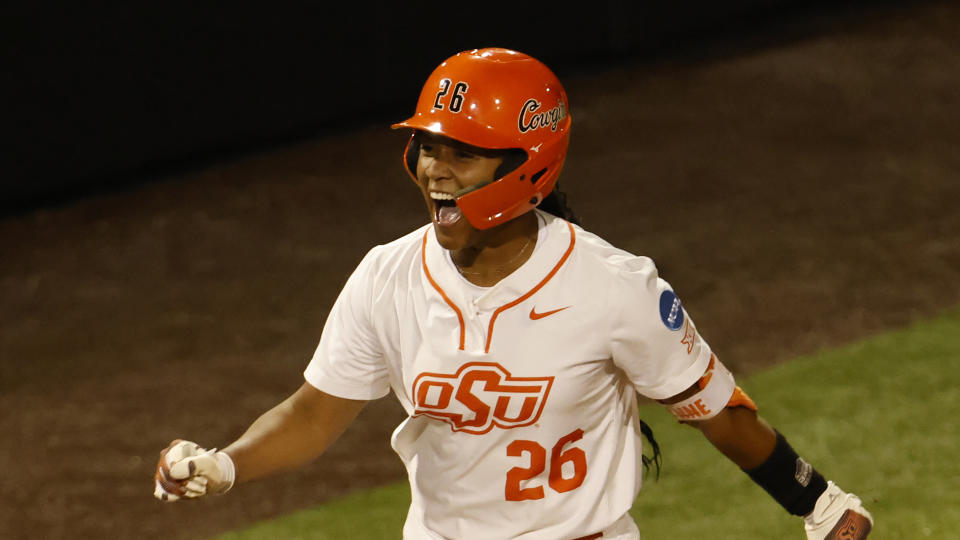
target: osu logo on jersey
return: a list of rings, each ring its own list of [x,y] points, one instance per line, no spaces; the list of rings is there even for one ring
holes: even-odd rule
[[[413,383],[413,397],[415,401],[414,417],[422,415],[448,422],[453,430],[474,434],[488,433],[494,426],[507,429],[531,425],[537,421],[545,405],[554,377],[514,377],[500,365],[492,362],[472,362],[462,365],[455,374],[420,373]]]

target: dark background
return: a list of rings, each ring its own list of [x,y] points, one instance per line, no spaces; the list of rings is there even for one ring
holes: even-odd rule
[[[713,349],[738,376],[805,354],[925,319],[960,303],[960,91],[960,5],[956,2],[690,2],[632,3],[624,1],[577,5],[351,4],[334,13],[318,4],[173,5],[34,4],[3,8],[4,114],[0,248],[0,538],[197,540],[405,477],[387,441],[404,414],[392,396],[371,403],[325,456],[300,471],[237,487],[227,495],[184,504],[162,504],[152,498],[152,476],[159,451],[177,436],[220,448],[240,435],[253,419],[297,389],[332,302],[364,252],[426,223],[423,201],[398,163],[406,135],[387,126],[411,113],[422,81],[437,63],[460,49],[492,45],[512,46],[543,58],[564,78],[574,128],[561,183],[586,228],[625,250],[652,257]],[[900,503],[879,474],[873,484],[855,486],[882,525],[886,508]],[[813,463],[821,457],[809,440],[791,443]],[[729,467],[731,482],[744,477],[717,453],[716,467]],[[661,483],[683,474],[682,463],[666,468]],[[857,384],[825,371],[822,384]],[[871,448],[836,461],[870,460]],[[903,438],[930,436],[915,429]],[[841,470],[830,476],[846,487]]]
[[[144,3],[20,2],[3,12],[4,134],[0,212],[77,197],[93,190],[134,182],[195,166],[198,162],[374,122],[397,120],[411,112],[410,100],[432,69],[453,52],[483,46],[502,46],[527,52],[549,64],[561,77],[629,60],[691,54],[716,54],[732,47],[742,48],[787,41],[825,30],[897,2],[772,0],[644,2],[601,0],[590,2],[514,2],[477,4],[448,2],[320,2]]]

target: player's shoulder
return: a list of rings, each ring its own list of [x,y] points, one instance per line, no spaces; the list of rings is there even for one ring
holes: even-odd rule
[[[573,225],[576,238],[577,255],[582,264],[590,265],[613,276],[624,278],[643,279],[657,279],[657,268],[652,258],[642,255],[638,255],[616,246],[598,235],[577,225]]]

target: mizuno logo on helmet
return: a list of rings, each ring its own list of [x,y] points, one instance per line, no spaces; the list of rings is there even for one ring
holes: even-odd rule
[[[561,100],[557,106],[549,110],[545,111],[537,112],[541,107],[541,103],[531,97],[524,104],[521,110],[518,120],[518,128],[521,133],[550,126],[551,131],[555,131],[559,122],[566,118],[567,114],[564,102]]]

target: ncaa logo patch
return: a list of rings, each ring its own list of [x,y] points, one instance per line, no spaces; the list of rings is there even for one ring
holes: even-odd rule
[[[660,294],[659,307],[660,315],[662,321],[669,330],[674,331],[680,329],[683,324],[684,316],[681,301],[673,291],[669,290],[665,290]]]

